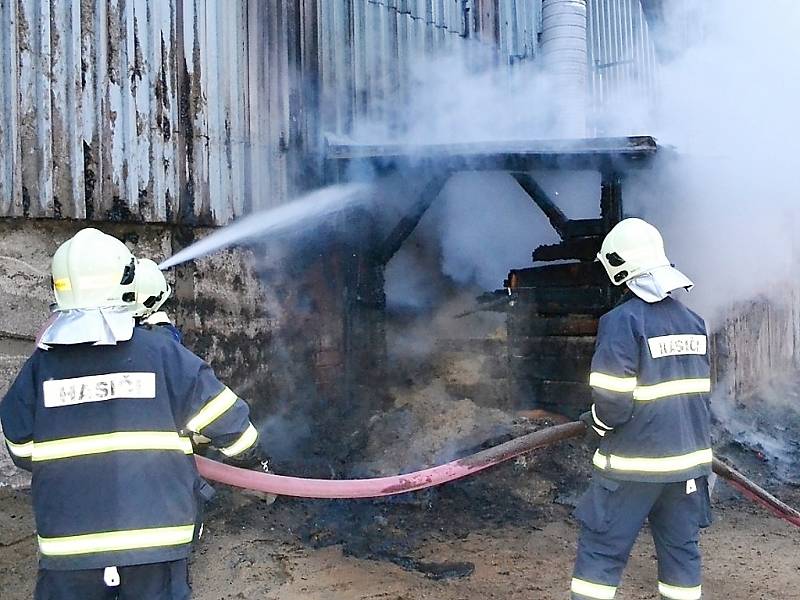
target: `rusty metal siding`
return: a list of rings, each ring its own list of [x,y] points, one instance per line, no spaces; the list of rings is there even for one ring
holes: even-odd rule
[[[16,40],[16,14],[9,0],[0,0],[0,57],[4,57],[0,62],[0,107],[4,107],[0,111],[0,214],[13,214],[21,211],[21,190],[15,183],[21,180],[20,161],[14,158],[19,155],[19,123],[15,107],[19,93],[19,85],[16,67],[18,63],[18,46]]]
[[[655,95],[658,70],[654,45],[640,0],[588,0],[588,41],[590,77],[589,86],[595,125],[598,134],[603,134],[601,117],[616,105],[625,106],[641,100],[652,101]],[[643,125],[629,120],[627,126],[633,130]]]
[[[282,203],[287,196],[286,141],[288,126],[287,1],[234,0],[223,3],[213,0],[0,0],[0,100],[4,108],[0,120],[0,216],[12,216],[221,224],[249,210]]]
[[[499,37],[499,43],[502,55],[508,56],[509,62],[518,62],[536,57],[538,48],[538,36],[541,31],[541,0],[532,1],[526,0],[500,0],[499,5],[500,32]]]

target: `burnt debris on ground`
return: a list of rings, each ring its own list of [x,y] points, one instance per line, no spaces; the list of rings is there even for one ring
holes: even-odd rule
[[[243,528],[274,527],[284,531],[291,540],[313,548],[339,546],[345,555],[369,560],[390,562],[433,579],[467,578],[475,569],[468,556],[421,557],[419,550],[429,542],[465,539],[471,532],[522,526],[532,532],[553,518],[563,519],[572,508],[559,503],[573,503],[586,480],[587,451],[578,443],[568,442],[486,471],[479,477],[465,479],[436,488],[380,499],[323,501],[281,498],[272,509],[260,501],[238,506],[233,496],[238,493],[222,485],[208,512],[209,519],[232,532]],[[463,449],[464,455],[480,449],[483,445]],[[537,424],[528,424],[528,430],[536,428]],[[486,443],[506,441],[504,437]]]
[[[800,471],[797,467],[800,462],[800,393],[796,388],[797,372],[775,377],[769,385],[762,386],[751,394],[737,399],[719,398],[713,403],[716,436],[715,447],[717,454],[726,458],[744,472],[751,473],[758,482],[768,487],[786,485],[800,488]]]

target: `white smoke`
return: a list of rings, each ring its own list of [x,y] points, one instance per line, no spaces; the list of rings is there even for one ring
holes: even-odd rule
[[[442,271],[460,284],[474,283],[486,291],[500,288],[511,266],[526,266],[531,264],[531,252],[538,243],[557,243],[558,237],[540,210],[508,173],[464,172],[451,178],[439,199],[440,203],[435,210],[442,249]]]
[[[629,176],[624,194],[626,213],[648,219],[662,229],[671,259],[698,283],[688,302],[713,322],[733,303],[763,296],[780,299],[787,284],[798,273],[795,241],[800,195],[796,179],[800,146],[800,81],[795,72],[800,50],[800,1],[772,0],[756,4],[742,0],[707,0],[701,3],[665,2],[665,19],[657,31],[663,52],[657,94],[649,99],[635,93],[614,95],[615,101],[600,118],[606,135],[653,134],[663,147],[658,167]],[[558,138],[555,122],[559,104],[557,90],[535,63],[514,68],[479,68],[460,55],[415,64],[413,94],[403,108],[404,140],[416,143]],[[460,281],[469,280],[488,290],[499,286],[508,268],[530,266],[530,253],[538,244],[556,242],[555,235],[538,210],[507,175],[463,173],[448,184],[432,210],[438,221],[444,272]],[[579,216],[597,216],[599,184],[584,187]],[[551,195],[572,181],[576,174],[564,171],[553,176],[535,175]],[[375,126],[361,130],[363,134],[384,137]],[[567,195],[553,196],[562,207]]]
[[[493,140],[531,140],[563,137],[557,83],[545,72],[537,61],[527,61],[513,67],[499,63],[491,48],[473,40],[462,40],[462,51],[432,57],[421,55],[409,62],[409,88],[405,99],[398,95],[387,99],[377,118],[358,121],[352,136],[359,141],[383,142],[387,141],[414,144],[485,142]]]
[[[360,123],[353,136],[364,142],[390,142],[408,144],[408,152],[413,155],[415,148],[428,144],[454,144],[557,139],[563,136],[563,120],[559,118],[558,87],[537,61],[529,61],[515,66],[499,65],[489,49],[477,42],[464,40],[469,50],[433,59],[421,57],[411,63],[411,87],[408,102],[403,104],[398,135],[396,121],[379,120]],[[415,234],[416,243],[438,246],[442,273],[457,283],[486,291],[500,288],[510,269],[532,266],[531,252],[539,245],[557,243],[559,238],[542,212],[507,172],[465,171],[452,176],[419,225],[421,232]],[[537,174],[537,180],[570,216],[577,218],[597,217],[599,210],[599,177],[596,173],[552,172]],[[432,293],[420,272],[430,267],[414,261],[415,249],[404,246],[387,268],[387,296],[390,306],[431,306]],[[594,184],[587,199],[583,193],[575,193],[576,183],[586,192],[587,176]]]
[[[675,58],[662,66],[660,92],[652,119],[652,131],[662,144],[675,146],[678,156],[654,172],[640,174],[626,192],[626,210],[655,222],[664,232],[670,257],[698,283],[689,301],[709,318],[719,317],[731,304],[759,296],[782,300],[788,283],[796,277],[797,252],[795,238],[800,202],[797,179],[800,152],[800,79],[796,75],[800,46],[800,3],[793,0],[773,0],[755,4],[741,0],[707,0],[687,14],[684,3],[664,3],[673,11],[667,15],[667,28],[662,32],[673,45],[669,54]]]
[[[558,243],[559,237],[543,213],[507,172],[458,172],[451,177],[420,223],[414,234],[389,263],[386,272],[387,301],[392,308],[414,309],[432,308],[448,295],[436,278],[444,275],[452,282],[466,287],[475,286],[474,292],[495,290],[501,287],[510,269],[532,265],[531,252],[537,245]],[[592,172],[573,172],[567,176],[562,172],[550,171],[535,174],[542,187],[571,218],[589,218],[599,216],[599,174]]]

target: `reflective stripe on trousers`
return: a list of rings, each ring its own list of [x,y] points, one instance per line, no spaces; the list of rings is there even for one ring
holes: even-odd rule
[[[701,596],[701,560],[699,546],[699,528],[708,525],[709,509],[708,487],[706,478],[696,478],[692,487],[686,481],[670,483],[650,483],[613,480],[597,473],[577,505],[575,516],[581,526],[573,575],[572,598],[578,600],[601,598],[614,598],[613,592],[620,580],[632,548],[644,523],[649,522],[658,558],[659,590],[663,598],[674,600],[699,600]]]
[[[658,586],[659,593],[665,598],[672,600],[701,600],[702,596],[702,586],[685,587],[670,585],[659,581]]]
[[[39,569],[35,593],[35,600],[82,600],[114,597],[127,600],[191,600],[191,591],[188,581],[188,567],[186,559],[171,561],[118,567],[121,585],[109,594],[109,590],[104,580],[104,568],[68,571],[62,570]]]
[[[614,600],[617,587],[611,586],[599,584],[577,578],[573,578],[571,584],[571,590],[573,597],[586,598],[601,600]]]

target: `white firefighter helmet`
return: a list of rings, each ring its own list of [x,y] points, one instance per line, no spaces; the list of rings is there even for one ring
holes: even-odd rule
[[[665,252],[663,238],[656,228],[643,220],[636,218],[629,218],[621,221],[609,232],[603,241],[597,257],[604,267],[611,281],[616,285],[620,285],[640,275],[660,267],[671,266]]]
[[[58,311],[115,307],[132,307],[135,297],[134,283],[137,260],[123,242],[94,228],[84,228],[61,245],[54,254],[51,267],[53,288]]]
[[[138,318],[146,318],[159,310],[159,309],[170,296],[172,291],[163,274],[155,262],[149,259],[139,259],[137,266],[135,288],[136,286],[136,302],[133,315]]]

